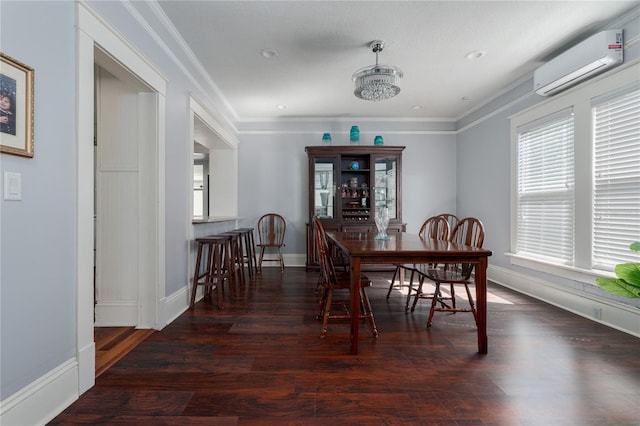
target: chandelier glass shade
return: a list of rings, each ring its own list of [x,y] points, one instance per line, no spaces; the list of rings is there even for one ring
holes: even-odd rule
[[[402,71],[398,67],[387,65],[380,65],[378,62],[378,54],[384,49],[384,41],[375,40],[370,45],[371,49],[376,55],[376,64],[360,69],[353,74],[352,79],[355,85],[354,94],[359,98],[372,101],[378,101],[390,98],[397,95],[400,91],[399,83],[399,79],[403,77]]]

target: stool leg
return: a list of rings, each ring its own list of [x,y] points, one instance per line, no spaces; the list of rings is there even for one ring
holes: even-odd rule
[[[250,243],[249,231],[244,231],[242,236],[243,254],[243,266],[246,258],[247,267],[249,278],[253,278],[254,272],[252,266],[250,255],[251,254],[249,245]]]
[[[254,237],[253,230],[250,230],[248,234],[249,236],[250,262],[252,263],[254,272],[257,274],[258,270],[256,254],[255,242]]]
[[[245,285],[244,267],[244,263],[242,251],[242,239],[240,235],[234,238],[235,251],[235,262],[238,267],[237,272],[239,279],[240,285],[243,286]]]
[[[223,277],[221,271],[222,266],[221,259],[221,252],[219,244],[215,244],[213,249],[214,253],[214,263],[216,284],[217,298],[218,309],[223,309],[223,294],[222,290],[223,282]]]
[[[211,300],[212,287],[214,282],[214,271],[215,263],[214,252],[215,244],[207,243],[207,261],[205,278],[204,283],[204,290],[205,298]]]
[[[198,247],[195,269],[192,288],[190,303],[190,307],[193,308],[195,303],[196,293],[198,284],[200,264],[201,260],[202,250],[202,244],[199,242]]]
[[[262,266],[265,249],[265,247],[263,246],[261,246],[259,259],[258,266],[258,273],[262,273]]]
[[[231,290],[235,294],[234,288],[236,284],[236,277],[233,266],[233,255],[231,238],[225,241],[223,250],[224,250],[222,257],[222,263],[225,273],[225,275],[229,282]]]
[[[245,256],[246,252],[245,247],[246,246],[245,239],[245,235],[247,235],[243,232],[238,236],[239,250],[239,256],[240,266],[244,271],[245,263]],[[251,277],[251,273],[249,270],[249,277]]]

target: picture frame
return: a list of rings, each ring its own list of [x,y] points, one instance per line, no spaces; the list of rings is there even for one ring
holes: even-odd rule
[[[0,52],[0,153],[10,154],[27,157],[33,157],[34,153],[34,69]]]

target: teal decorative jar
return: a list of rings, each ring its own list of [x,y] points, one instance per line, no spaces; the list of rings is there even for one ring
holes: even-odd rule
[[[331,145],[332,139],[331,134],[329,133],[324,133],[322,137],[322,144],[325,145]]]
[[[383,145],[384,141],[382,136],[378,135],[379,136],[375,136],[374,141],[374,145]]]
[[[352,126],[350,132],[350,143],[353,144],[359,144],[360,138],[360,134],[358,126]]]

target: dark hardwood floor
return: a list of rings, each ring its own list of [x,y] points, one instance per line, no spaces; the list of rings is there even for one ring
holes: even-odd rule
[[[154,332],[154,330],[142,329],[136,329],[133,327],[96,327],[94,330],[94,338],[96,350],[96,377],[98,377],[114,364],[121,359]]]
[[[436,313],[432,329],[426,330],[426,301],[420,302],[415,314],[404,312],[404,296],[396,290],[389,301],[385,297],[391,273],[368,273],[375,283],[369,292],[380,336],[374,340],[362,324],[359,356],[349,355],[348,323],[331,324],[326,339],[320,339],[315,290],[317,274],[300,268],[287,268],[282,276],[277,268],[264,268],[264,273],[234,293],[226,290],[224,310],[220,311],[209,301],[202,301],[159,332],[150,335],[96,379],[96,385],[52,421],[52,425],[83,424],[232,425],[640,425],[640,340],[490,283],[488,319],[489,354],[477,355],[476,333],[471,314]]]

